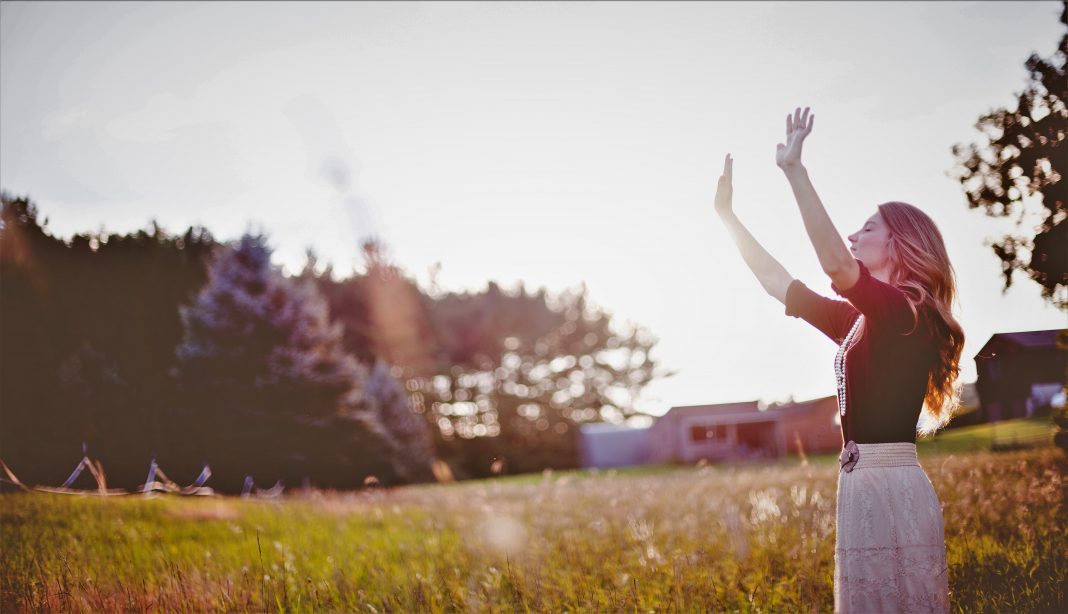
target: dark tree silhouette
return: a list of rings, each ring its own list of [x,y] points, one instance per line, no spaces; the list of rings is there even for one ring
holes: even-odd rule
[[[24,480],[54,485],[62,480],[81,456],[81,442],[87,442],[92,455],[104,463],[110,483],[129,486],[143,480],[153,451],[166,455],[174,432],[170,422],[172,393],[168,371],[173,363],[173,348],[182,335],[176,306],[196,293],[206,278],[206,259],[215,242],[204,228],[191,228],[182,235],[169,235],[154,224],[153,230],[121,235],[99,233],[76,235],[67,242],[50,235],[33,202],[5,194],[2,199],[0,236],[0,454]],[[184,468],[172,462],[166,466],[179,478]],[[195,475],[199,468],[194,459],[185,469]]]
[[[1012,285],[1014,271],[1021,271],[1041,285],[1043,298],[1068,311],[1068,189],[1063,180],[1068,173],[1068,151],[1065,147],[1068,128],[1068,76],[1065,69],[1068,56],[1068,35],[1068,31],[1061,38],[1057,51],[1046,60],[1033,53],[1025,63],[1031,82],[1018,96],[1016,110],[997,109],[979,118],[976,127],[985,137],[984,143],[953,146],[952,151],[957,160],[956,174],[964,189],[970,208],[981,208],[991,217],[1016,217],[1015,231],[988,242],[1001,261],[1005,282],[1003,293]],[[1024,228],[1022,223],[1037,208],[1042,220],[1036,229]],[[1068,26],[1068,2],[1064,2],[1060,22]]]

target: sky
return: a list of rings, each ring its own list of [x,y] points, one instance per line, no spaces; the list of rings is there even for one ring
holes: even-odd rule
[[[1028,79],[1023,63],[1032,51],[1049,57],[1062,34],[1059,2],[831,3],[270,2],[192,3],[4,2],[0,7],[0,188],[32,198],[57,237],[100,229],[122,233],[150,227],[152,219],[172,234],[202,224],[219,240],[233,240],[252,227],[264,229],[283,269],[298,272],[309,248],[341,274],[362,270],[359,242],[381,236],[393,261],[429,289],[433,269],[441,291],[480,291],[489,283],[557,293],[586,284],[591,301],[623,326],[640,323],[659,339],[651,356],[677,375],[650,384],[635,407],[658,415],[673,406],[753,400],[769,402],[834,395],[834,344],[761,290],[711,207],[725,152],[734,155],[734,211],[790,273],[821,294],[835,296],[809,242],[788,184],[774,162],[775,145],[784,139],[786,113],[810,105],[816,118],[803,158],[823,203],[843,237],[858,229],[881,201],[902,200],[920,206],[939,224],[958,277],[958,317],[966,332],[961,379],[975,381],[974,356],[993,333],[1068,327],[1068,316],[1041,300],[1038,285],[1020,275],[1004,295],[998,258],[983,242],[1012,226],[970,209],[953,173],[952,145],[979,140],[974,124],[983,112],[1012,105]]]

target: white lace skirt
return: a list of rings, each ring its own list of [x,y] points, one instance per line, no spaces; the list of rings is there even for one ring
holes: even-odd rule
[[[917,461],[915,443],[887,443],[883,444],[859,444],[859,460],[851,472],[840,471],[838,480],[834,585],[834,612],[851,613],[893,612],[948,612],[948,576],[942,510],[930,480]]]

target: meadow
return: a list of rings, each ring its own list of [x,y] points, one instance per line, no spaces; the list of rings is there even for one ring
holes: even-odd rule
[[[76,497],[27,492],[0,496],[1,611],[135,611],[558,612],[831,611],[836,463],[824,456],[804,461],[794,458],[771,463],[562,472],[489,480],[343,493],[314,492],[273,500],[214,498]],[[934,453],[929,442],[921,448],[921,461],[944,505],[952,610],[960,612],[1066,611],[1068,515],[1064,509],[1066,454],[1049,446],[1009,452],[975,451]]]

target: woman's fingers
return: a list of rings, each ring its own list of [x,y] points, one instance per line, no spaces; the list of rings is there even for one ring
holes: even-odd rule
[[[728,215],[731,211],[732,189],[732,172],[733,160],[728,152],[725,156],[723,173],[718,180],[718,184],[714,200],[714,209],[721,215]]]
[[[810,107],[801,108],[797,107],[793,113],[787,115],[786,121],[787,135],[789,136],[795,131],[804,131],[806,134],[811,131],[814,114],[810,114]]]

